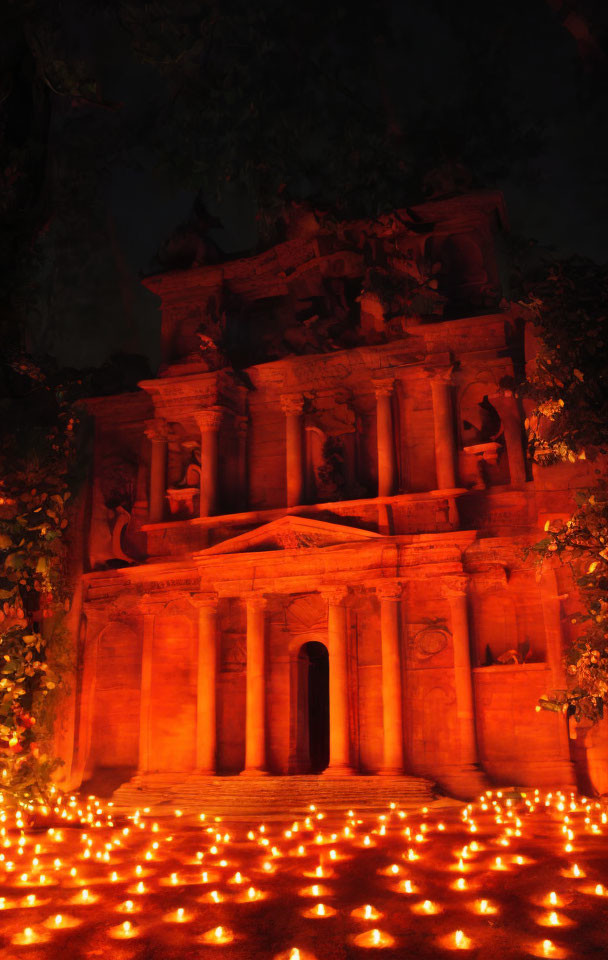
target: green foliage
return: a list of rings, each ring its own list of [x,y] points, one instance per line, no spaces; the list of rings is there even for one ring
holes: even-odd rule
[[[531,455],[543,465],[564,461],[573,463],[580,459],[597,460],[608,451],[608,329],[608,267],[577,256],[562,261],[541,256],[530,269],[530,258],[518,277],[516,291],[531,314],[539,341],[539,353],[528,367],[527,378],[517,386],[522,395],[534,401],[535,408],[526,421]],[[582,610],[572,618],[577,630],[565,653],[568,688],[540,698],[541,709],[562,711],[579,719],[600,720],[608,700],[608,490],[603,479],[596,488],[576,492],[576,511],[566,523],[548,524],[543,538],[531,548],[539,564],[555,561],[569,566],[578,589]]]
[[[604,484],[592,490],[578,491],[576,495],[577,509],[566,523],[546,523],[546,536],[531,548],[540,563],[552,557],[569,566],[577,587],[582,609],[570,617],[575,627],[575,639],[569,644],[566,654],[566,667],[569,684],[568,689],[556,691],[540,699],[540,706],[545,709],[559,710],[573,714],[578,721],[584,717],[593,721],[601,719],[608,701],[608,486]]]
[[[73,402],[72,389],[51,377],[30,361],[22,359],[8,375],[12,388],[12,397],[2,400],[3,413],[11,427],[4,430],[0,447],[0,696],[0,789],[24,801],[45,797],[49,779],[56,763],[45,747],[50,732],[41,727],[40,717],[45,714],[44,704],[62,681],[48,663],[47,654],[50,644],[62,644],[62,618],[70,603],[66,575],[66,535],[69,525],[69,503],[77,481],[76,458],[78,419]]]
[[[541,348],[523,386],[523,394],[535,400],[536,408],[528,423],[530,442],[534,456],[541,462],[564,460],[574,461],[582,456],[591,457],[608,450],[608,265],[599,265],[586,258],[572,257],[565,260],[542,261],[525,279],[523,285],[526,304],[531,311],[541,340]]]

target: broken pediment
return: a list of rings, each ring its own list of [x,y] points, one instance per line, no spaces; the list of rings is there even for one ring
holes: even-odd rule
[[[380,534],[360,528],[319,520],[293,516],[285,516],[240,535],[221,542],[199,552],[199,556],[307,548],[318,548],[382,538]]]

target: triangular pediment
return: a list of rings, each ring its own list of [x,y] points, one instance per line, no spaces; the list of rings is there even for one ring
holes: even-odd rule
[[[382,538],[380,534],[364,529],[326,521],[294,516],[285,516],[265,524],[255,529],[216,544],[199,552],[200,556],[308,548],[318,548]]]

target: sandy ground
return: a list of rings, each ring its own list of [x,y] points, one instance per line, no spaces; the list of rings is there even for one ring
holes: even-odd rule
[[[379,955],[388,958],[448,958],[458,951],[471,957],[518,958],[529,956],[600,960],[608,955],[608,803],[556,795],[546,798],[529,789],[524,795],[495,792],[482,803],[434,806],[415,812],[388,808],[382,816],[361,810],[337,815],[312,810],[308,819],[244,823],[242,819],[174,816],[115,814],[105,803],[68,807],[72,821],[24,817],[22,827],[9,810],[3,815],[0,878],[0,945],[2,960],[105,958],[172,960],[179,958],[331,960]]]

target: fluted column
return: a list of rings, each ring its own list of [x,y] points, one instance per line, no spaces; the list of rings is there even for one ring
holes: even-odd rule
[[[147,772],[151,769],[152,747],[150,737],[151,715],[151,701],[153,666],[153,650],[155,611],[155,606],[144,602],[141,606],[142,614],[142,647],[140,695],[139,749],[138,772],[143,773]]]
[[[245,739],[246,745],[245,768],[241,774],[252,776],[266,774],[266,738],[265,677],[266,669],[265,646],[265,619],[264,612],[267,602],[262,594],[253,593],[246,596],[247,623],[246,645],[247,649],[246,680],[246,722]]]
[[[505,390],[492,396],[490,400],[501,418],[509,467],[511,484],[518,484],[526,482],[526,470],[523,443],[521,418],[517,400],[510,390]]]
[[[439,370],[434,370],[429,372],[431,386],[434,423],[434,437],[437,484],[437,489],[452,489],[457,486],[456,471],[456,444],[451,396],[452,384],[451,374],[452,367]]]
[[[198,610],[197,694],[196,719],[196,768],[200,773],[212,774],[216,773],[216,760],[217,740],[216,723],[217,647],[217,596],[213,594],[200,594],[193,597],[193,602]]]
[[[303,421],[304,398],[300,395],[282,395],[281,400],[281,406],[286,418],[285,426],[286,432],[286,501],[288,507],[300,505],[303,501],[304,489]]]
[[[455,576],[444,581],[444,592],[450,606],[453,646],[454,676],[457,717],[460,745],[460,763],[467,765],[475,765],[478,761],[478,754],[475,721],[474,694],[472,677],[467,599],[467,578],[463,576]]]
[[[213,516],[217,512],[218,490],[218,449],[219,429],[223,414],[222,408],[217,406],[196,412],[195,417],[201,433],[200,495],[200,508],[199,512],[201,517]]]
[[[146,422],[145,434],[151,442],[150,472],[149,485],[149,522],[154,523],[160,522],[164,519],[166,492],[166,479],[167,449],[169,436],[167,423],[163,420],[158,419]]]
[[[382,678],[382,696],[384,743],[383,765],[380,773],[387,775],[398,775],[403,773],[403,757],[404,753],[403,734],[403,713],[399,619],[399,606],[402,595],[402,586],[397,580],[376,586],[376,592],[380,602],[381,624]]]
[[[373,379],[376,398],[377,452],[378,496],[391,496],[395,490],[395,479],[396,471],[392,408],[391,399],[394,387],[394,379]]]
[[[348,591],[344,586],[325,587],[321,592],[328,604],[329,696],[330,734],[330,752],[329,765],[325,772],[328,775],[340,776],[354,773],[350,758],[348,674],[347,616],[346,603]]]

